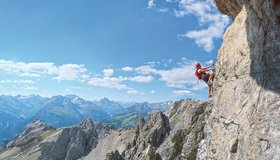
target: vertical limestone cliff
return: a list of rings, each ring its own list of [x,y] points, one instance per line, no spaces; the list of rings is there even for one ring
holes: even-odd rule
[[[224,34],[223,43],[219,51],[216,72],[217,75],[214,84],[214,94],[212,102],[213,109],[209,119],[205,128],[206,136],[206,154],[204,159],[218,159],[222,160],[229,159],[280,159],[280,66],[280,0],[215,0],[216,4],[219,10],[223,13],[231,16],[234,21]]]

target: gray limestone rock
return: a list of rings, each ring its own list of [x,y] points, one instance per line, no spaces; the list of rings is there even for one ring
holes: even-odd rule
[[[53,127],[42,122],[38,119],[36,119],[31,123],[26,126],[20,134],[16,136],[13,140],[6,145],[6,148],[18,147],[22,147],[32,142],[32,141],[36,141],[35,143],[40,141],[42,139],[39,139],[44,137],[39,137],[43,134],[50,131],[54,131],[55,129]]]
[[[93,123],[90,119],[86,119],[79,125],[61,129],[57,130],[50,126],[45,124],[38,120],[37,120],[26,126],[22,133],[21,133],[12,141],[7,145],[9,147],[4,149],[0,154],[0,159],[6,160],[11,159],[19,160],[23,159],[34,160],[75,160],[83,157],[89,154],[97,145],[100,137],[106,137],[110,132],[110,130],[114,130],[113,128],[103,124],[99,123]]]
[[[259,0],[242,1],[220,0],[215,0],[220,10],[225,10],[219,6],[225,6],[228,10],[227,14],[235,18],[233,23],[224,34],[223,43],[219,51],[216,72],[216,78],[214,81],[214,94],[212,103],[213,109],[205,130],[207,136],[206,141],[206,155],[205,159],[271,159],[280,159],[280,123],[279,119],[280,113],[280,18],[280,4],[279,0],[271,0],[267,1]]]
[[[215,3],[217,7],[222,13],[227,15],[234,19],[235,19],[235,18],[241,10],[243,3],[244,0],[214,0]]]
[[[124,160],[122,156],[120,154],[118,150],[117,150],[114,152],[109,153],[106,155],[106,159],[104,160]]]
[[[44,142],[40,144],[41,151],[41,155],[38,159],[44,160],[53,159],[57,159],[74,160],[81,157],[86,155],[93,149],[97,146],[98,140],[98,134],[94,123],[90,120],[92,119],[86,119],[78,126],[63,129],[62,131],[57,137],[56,141],[49,142],[49,141]]]
[[[205,114],[205,110],[210,104],[201,102],[194,101],[180,101],[175,103],[174,107],[171,107],[167,114],[170,120],[171,127],[171,131],[169,137],[167,137],[161,146],[157,150],[163,160],[178,159],[178,160],[183,159],[187,159],[189,160],[196,159],[199,145],[204,136]]]
[[[146,123],[142,120],[142,125],[138,126],[135,132],[134,139],[131,145],[130,144],[130,148],[123,153],[125,159],[139,159],[156,160],[160,159],[160,157],[158,153],[156,153],[156,149],[161,145],[164,140],[168,135],[170,131],[170,126],[169,121],[167,116],[161,112],[156,112],[150,114],[148,119]]]

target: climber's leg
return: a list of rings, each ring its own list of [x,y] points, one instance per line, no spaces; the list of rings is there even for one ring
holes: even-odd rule
[[[214,71],[213,73],[212,71],[210,74],[210,80],[213,82],[215,75]]]
[[[209,80],[207,84],[208,86],[208,97],[211,98],[212,97],[211,90],[212,92],[212,87],[210,86],[212,86],[209,81],[211,80]]]

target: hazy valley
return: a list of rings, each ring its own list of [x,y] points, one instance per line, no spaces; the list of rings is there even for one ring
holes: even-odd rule
[[[153,103],[119,102],[112,101],[107,98],[102,99],[99,101],[88,101],[74,95],[60,96],[55,96],[50,98],[46,98],[35,95],[29,96],[0,96],[0,144],[4,144],[23,129],[24,126],[36,119],[38,119],[53,126],[58,128],[68,126],[76,125],[86,118],[91,118],[95,122],[102,122],[119,127],[133,128],[137,125],[141,117],[147,118],[148,112],[165,110],[172,102]]]

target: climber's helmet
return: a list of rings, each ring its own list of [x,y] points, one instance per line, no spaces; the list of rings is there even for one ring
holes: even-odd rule
[[[196,63],[195,65],[197,69],[200,69],[201,67],[200,63]]]

